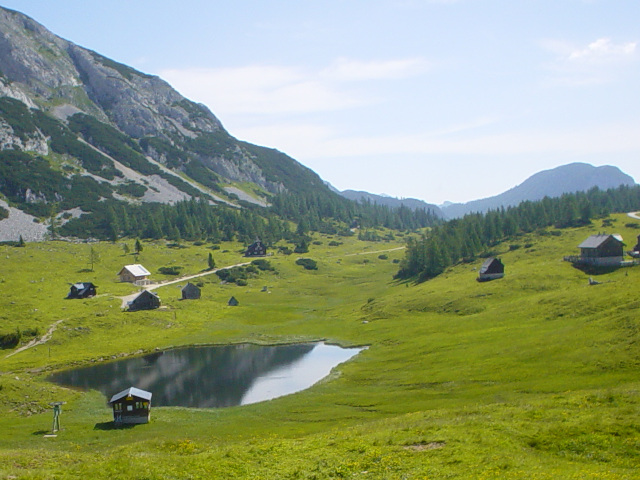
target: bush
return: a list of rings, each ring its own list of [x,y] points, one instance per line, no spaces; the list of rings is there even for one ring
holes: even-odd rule
[[[300,265],[304,267],[305,269],[310,270],[317,270],[317,262],[314,260],[306,258],[301,258],[296,261],[296,265]]]
[[[343,244],[343,242],[333,241],[332,240],[329,244],[329,246],[339,246]]]
[[[172,266],[168,267],[159,267],[158,272],[164,275],[179,275],[183,267],[179,266]]]
[[[11,333],[5,334],[0,334],[0,348],[4,349],[13,348],[17,346],[20,341],[21,337],[20,332],[19,331]]]
[[[383,260],[387,260],[388,258],[389,257],[385,254],[382,254],[378,256],[378,259]]]
[[[257,259],[253,261],[252,260],[251,264],[257,267],[259,270],[264,271],[272,271],[275,269],[274,268],[267,259]]]

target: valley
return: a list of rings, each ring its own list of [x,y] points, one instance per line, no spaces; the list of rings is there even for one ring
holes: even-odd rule
[[[114,273],[130,260],[118,243],[81,244],[64,242],[33,243],[23,247],[2,246],[3,328],[43,331],[63,319],[48,342],[1,360],[0,474],[7,478],[183,478],[186,471],[191,478],[602,478],[625,479],[637,476],[638,418],[638,303],[636,291],[640,268],[625,268],[596,276],[600,284],[589,286],[588,276],[561,259],[586,237],[601,230],[601,219],[588,226],[557,230],[557,235],[524,234],[518,241],[530,246],[511,251],[506,243],[496,246],[507,270],[504,279],[480,284],[475,280],[481,260],[449,267],[442,275],[423,283],[393,280],[405,234],[394,233],[395,241],[367,242],[344,236],[336,247],[334,237],[315,233],[307,257],[317,261],[318,269],[310,272],[295,264],[296,257],[278,253],[266,258],[276,270],[260,272],[244,286],[221,283],[215,275],[201,276],[203,296],[199,301],[179,301],[179,287],[168,284],[157,289],[164,306],[150,311],[122,312],[118,297],[131,293],[132,285],[119,283]],[[318,340],[369,348],[308,390],[258,404],[219,409],[154,408],[151,423],[123,429],[110,428],[111,413],[100,393],[71,391],[43,381],[53,370],[184,345],[253,343],[267,345]],[[242,262],[242,245],[223,242],[218,249],[186,243],[179,249],[158,241],[146,243],[138,258],[159,281],[158,266],[181,265],[185,274],[205,270],[207,252],[212,251],[219,267]],[[99,286],[97,298],[65,301],[66,282],[89,280]],[[631,241],[637,234],[636,221],[621,213],[607,219],[608,228]],[[47,439],[53,401],[64,401],[59,436]],[[88,271],[86,258],[90,245],[101,253],[94,272]],[[241,302],[237,308],[226,305],[231,294]]]

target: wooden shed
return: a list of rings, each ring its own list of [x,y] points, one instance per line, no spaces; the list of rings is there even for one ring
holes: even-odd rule
[[[579,245],[580,251],[580,256],[575,263],[599,266],[619,266],[623,260],[624,250],[623,238],[619,235],[600,234],[593,235],[588,238]]]
[[[145,267],[139,264],[125,265],[118,274],[121,282],[138,283],[138,284],[149,283],[149,277],[151,274]]]
[[[114,422],[117,424],[137,424],[148,423],[150,419],[150,413],[152,393],[133,387],[129,388],[113,395],[109,402],[113,409]]]
[[[495,257],[489,257],[483,264],[479,270],[478,281],[487,281],[502,278],[504,277],[504,266],[500,259]]]
[[[81,299],[91,297],[96,295],[96,291],[97,287],[93,283],[87,282],[80,282],[71,285],[70,290],[66,298],[69,299]]]
[[[239,304],[238,300],[233,296],[229,299],[228,304],[228,306],[238,306]]]
[[[244,256],[249,257],[257,257],[266,256],[267,252],[267,248],[261,241],[258,237],[253,244],[249,245],[249,246],[245,252]]]
[[[148,310],[158,308],[161,306],[161,301],[159,297],[156,293],[147,290],[143,290],[140,294],[127,304],[128,309],[129,311]]]
[[[193,299],[201,299],[201,289],[197,286],[189,282],[183,287],[181,291],[182,295],[182,300]]]
[[[634,247],[632,251],[638,253],[640,253],[640,235],[638,235],[637,242],[637,243]]]

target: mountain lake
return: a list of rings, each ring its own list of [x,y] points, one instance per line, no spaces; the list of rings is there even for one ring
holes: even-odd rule
[[[329,374],[331,369],[360,352],[364,348],[345,348],[320,342],[271,346],[262,346],[250,344],[215,346],[184,347],[59,372],[49,376],[48,380],[59,385],[87,390],[98,390],[108,398],[115,394],[132,386],[153,393],[152,404],[156,406],[178,406],[196,408],[217,408],[251,404],[294,393],[308,388]]]

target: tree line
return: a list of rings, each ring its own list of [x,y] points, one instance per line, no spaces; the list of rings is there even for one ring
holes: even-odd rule
[[[586,192],[579,192],[555,198],[546,197],[539,201],[524,201],[517,206],[488,211],[484,214],[472,214],[437,225],[419,239],[409,239],[405,255],[395,276],[396,279],[414,279],[422,281],[436,277],[448,267],[461,262],[470,261],[481,255],[487,256],[491,253],[491,249],[499,243],[522,234],[538,230],[542,232],[548,227],[565,228],[589,224],[593,218],[605,216],[611,213],[635,210],[640,209],[640,186],[622,186],[616,189],[601,190],[596,187]]]

